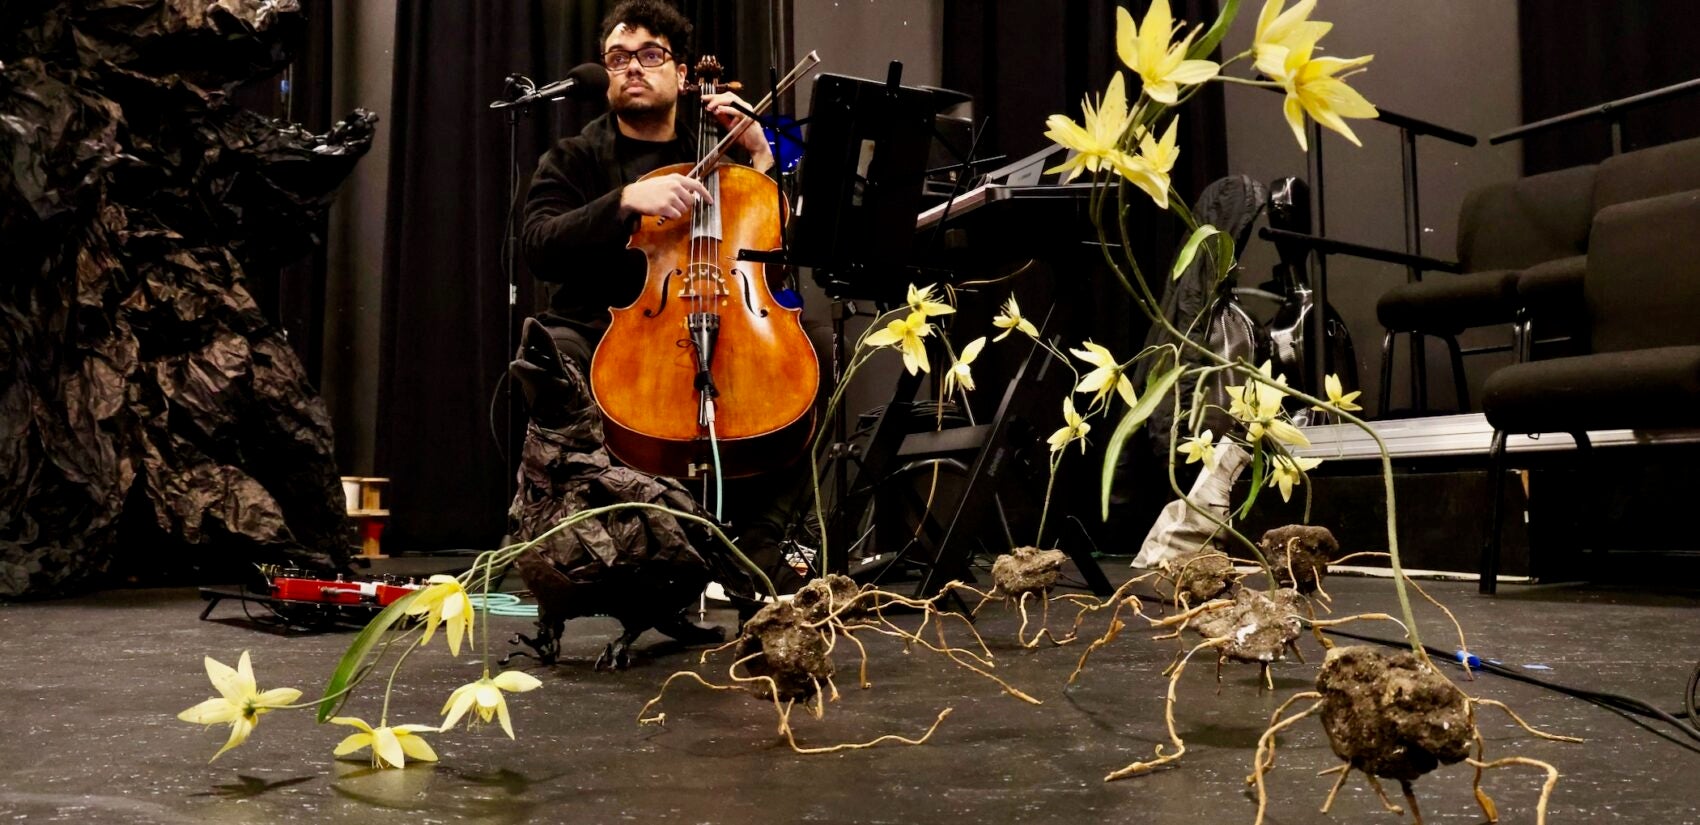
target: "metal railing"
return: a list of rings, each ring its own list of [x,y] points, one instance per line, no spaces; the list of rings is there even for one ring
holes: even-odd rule
[[[1489,136],[1489,145],[1497,145],[1514,140],[1521,139],[1571,123],[1600,119],[1608,119],[1611,130],[1612,155],[1622,153],[1622,115],[1631,110],[1676,96],[1700,90],[1700,77],[1661,88],[1603,103],[1527,124]]]

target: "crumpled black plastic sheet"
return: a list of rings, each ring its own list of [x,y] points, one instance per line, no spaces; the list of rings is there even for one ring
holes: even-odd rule
[[[283,563],[326,570],[346,564],[350,541],[327,412],[279,330],[263,316],[244,286],[244,269],[300,258],[335,190],[370,144],[375,117],[358,110],[323,137],[311,135],[226,104],[228,88],[281,70],[303,29],[296,0],[0,0],[0,599],[54,595],[88,584],[117,561],[125,569],[180,569],[209,559]]]
[[[581,521],[552,535],[514,562],[539,602],[540,624],[556,626],[573,617],[600,614],[613,616],[629,629],[641,630],[677,614],[694,600],[710,578],[723,583],[733,593],[753,595],[753,582],[708,529],[660,511],[635,508]],[[535,319],[526,321],[526,355],[511,370],[524,387],[532,416],[523,447],[518,490],[509,515],[514,541],[531,541],[580,510],[622,502],[649,502],[708,518],[681,483],[613,464],[603,445],[602,421],[582,374],[570,360],[561,359]]]

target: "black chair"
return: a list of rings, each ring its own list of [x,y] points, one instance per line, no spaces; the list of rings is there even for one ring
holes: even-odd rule
[[[1596,213],[1610,206],[1700,188],[1700,139],[1691,139],[1613,156],[1600,163],[1593,184],[1592,209]],[[1532,348],[1537,328],[1549,337],[1574,337],[1583,334],[1587,326],[1583,285],[1586,266],[1584,257],[1572,257],[1541,263],[1524,270],[1516,280],[1520,341],[1526,350]],[[1521,352],[1518,361],[1532,360],[1530,351]]]
[[[1581,166],[1492,185],[1470,192],[1460,210],[1456,267],[1439,267],[1442,273],[1389,290],[1377,302],[1377,316],[1386,331],[1382,348],[1382,382],[1378,414],[1384,415],[1390,404],[1393,353],[1397,334],[1408,334],[1413,353],[1421,352],[1425,336],[1439,337],[1447,343],[1460,411],[1469,409],[1469,395],[1457,335],[1467,329],[1505,324],[1513,327],[1513,348],[1520,360],[1527,360],[1531,347],[1526,319],[1520,316],[1518,289],[1520,272],[1541,265],[1579,272],[1584,258],[1592,214],[1596,166]],[[1418,390],[1412,404],[1418,412],[1426,410],[1426,376],[1420,373],[1421,358],[1412,357]]]
[[[1484,387],[1483,410],[1495,430],[1490,449],[1490,509],[1480,568],[1480,592],[1495,593],[1500,559],[1501,490],[1507,465],[1506,439],[1509,434],[1569,433],[1585,462],[1591,458],[1590,430],[1617,429],[1649,430],[1700,426],[1700,188],[1669,195],[1617,204],[1601,210],[1593,221],[1581,291],[1592,354],[1515,364],[1495,372]],[[1696,173],[1685,169],[1673,175]]]

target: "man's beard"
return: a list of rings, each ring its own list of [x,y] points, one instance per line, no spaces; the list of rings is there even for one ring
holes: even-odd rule
[[[628,97],[618,100],[611,108],[616,115],[627,122],[647,124],[665,120],[666,116],[672,111],[676,101],[653,98],[646,100],[635,100]],[[652,95],[654,90],[650,88]]]

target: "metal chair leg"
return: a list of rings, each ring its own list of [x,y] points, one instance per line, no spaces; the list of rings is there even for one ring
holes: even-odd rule
[[[1410,335],[1411,343],[1411,361],[1413,388],[1413,408],[1418,414],[1426,413],[1428,408],[1428,391],[1425,336],[1420,332],[1412,331]]]
[[[1495,430],[1490,448],[1488,480],[1489,513],[1480,562],[1479,593],[1492,596],[1497,590],[1497,577],[1500,565],[1503,482],[1506,461],[1505,452],[1507,434],[1501,430]]]
[[[1381,379],[1379,399],[1379,406],[1377,412],[1378,417],[1387,418],[1390,411],[1392,371],[1392,361],[1397,333],[1389,328],[1384,337],[1381,353]]]
[[[1513,347],[1516,363],[1524,363],[1532,360],[1533,335],[1532,330],[1532,318],[1527,311],[1519,311],[1513,329],[1514,334]]]
[[[1443,337],[1448,347],[1455,388],[1456,402],[1459,413],[1466,413],[1470,411],[1470,401],[1467,375],[1465,371],[1460,347],[1456,335],[1448,335]]]

